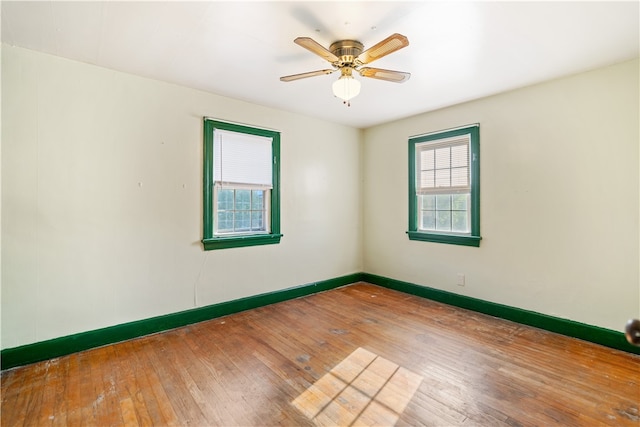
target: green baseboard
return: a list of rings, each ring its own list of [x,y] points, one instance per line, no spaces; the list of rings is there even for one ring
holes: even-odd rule
[[[474,298],[414,284],[371,274],[363,273],[361,280],[369,283],[451,305],[500,318],[535,327],[549,331],[591,342],[635,354],[640,354],[640,348],[629,344],[622,332],[611,330],[526,310]]]
[[[309,284],[170,314],[108,327],[3,350],[0,353],[1,369],[4,370],[65,355],[180,327],[255,308],[317,293],[361,281],[489,315],[591,342],[635,354],[640,354],[640,348],[633,346],[627,342],[622,332],[615,331],[482,300],[367,273],[356,273]]]
[[[1,366],[2,370],[37,362],[89,349],[119,342],[200,322],[235,313],[308,295],[332,289],[360,281],[362,276],[361,272],[353,274],[282,290],[253,296],[170,314],[89,331],[8,349],[0,351]]]

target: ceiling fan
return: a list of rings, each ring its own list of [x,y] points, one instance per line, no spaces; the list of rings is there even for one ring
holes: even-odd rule
[[[353,77],[353,71],[358,72],[362,77],[366,77],[400,83],[410,79],[410,73],[363,66],[409,45],[408,38],[400,34],[396,33],[373,46],[363,51],[364,46],[361,42],[354,40],[342,40],[332,43],[329,49],[327,49],[309,37],[297,37],[294,42],[331,63],[332,68],[285,76],[279,79],[284,82],[288,82],[305,78],[333,73],[340,70],[341,76],[332,86],[334,95],[342,99],[346,105],[350,105],[350,99],[358,95],[360,91],[360,82]]]

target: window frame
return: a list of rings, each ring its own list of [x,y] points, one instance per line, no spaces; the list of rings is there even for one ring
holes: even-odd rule
[[[204,117],[203,184],[203,237],[202,241],[204,250],[212,250],[261,245],[278,244],[282,236],[280,232],[280,132],[272,130],[213,119]],[[214,163],[214,131],[217,129],[271,138],[273,163],[272,168],[272,186],[268,203],[270,228],[268,232],[246,232],[222,235],[215,233],[216,210],[213,205],[215,198]]]
[[[434,132],[411,137],[408,141],[409,153],[409,204],[408,227],[407,236],[411,240],[479,247],[481,238],[480,233],[480,138],[479,123],[458,128]],[[470,165],[470,203],[471,229],[470,234],[465,234],[450,232],[442,232],[418,230],[418,197],[416,185],[416,145],[426,142],[434,142],[464,135],[469,135]]]

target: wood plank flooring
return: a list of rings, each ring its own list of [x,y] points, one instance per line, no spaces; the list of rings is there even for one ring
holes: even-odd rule
[[[364,283],[357,284],[237,314],[162,333],[6,371],[1,375],[1,426],[82,426],[143,425],[210,426],[326,425],[471,426],[640,426],[640,357]]]

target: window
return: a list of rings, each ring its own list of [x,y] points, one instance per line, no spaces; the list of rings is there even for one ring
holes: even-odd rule
[[[409,139],[409,239],[472,246],[479,246],[480,241],[479,182],[479,124],[461,128],[413,137]]]
[[[207,250],[279,243],[281,237],[279,214],[279,156],[280,136],[279,132],[204,118],[204,231],[203,246]]]

